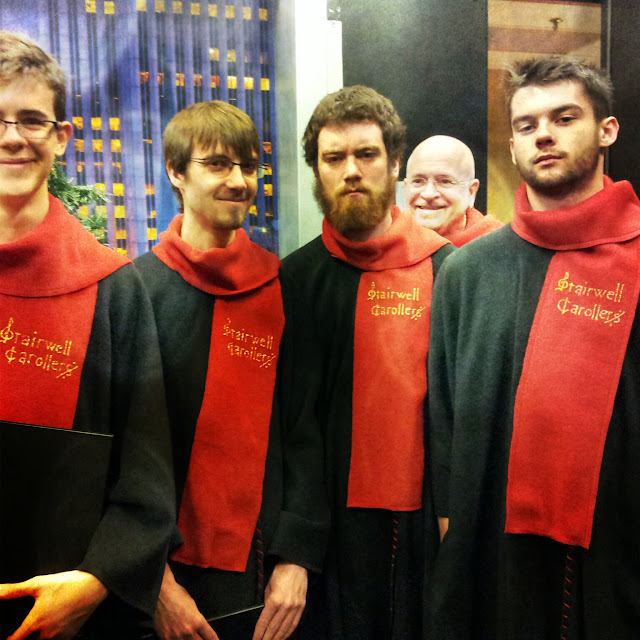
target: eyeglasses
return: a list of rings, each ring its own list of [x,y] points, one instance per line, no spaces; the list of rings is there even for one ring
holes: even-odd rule
[[[19,134],[23,137],[33,139],[42,139],[46,138],[50,135],[52,128],[58,129],[58,121],[43,120],[38,118],[27,117],[17,121],[11,121],[0,119],[0,136],[5,133],[9,125],[15,125]]]
[[[256,161],[242,162],[235,162],[224,156],[216,156],[207,158],[190,158],[190,161],[207,166],[211,172],[222,178],[227,176],[231,173],[233,166],[238,166],[245,177],[256,177],[259,179],[265,175],[266,165],[260,163]]]
[[[410,188],[415,191],[422,191],[428,184],[431,179],[435,189],[440,192],[445,192],[453,189],[462,184],[473,182],[470,180],[457,180],[447,177],[440,177],[427,179],[416,177],[409,184]]]

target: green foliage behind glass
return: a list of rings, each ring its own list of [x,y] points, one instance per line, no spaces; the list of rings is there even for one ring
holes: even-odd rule
[[[80,217],[77,212],[80,207],[91,204],[106,204],[108,200],[107,196],[94,186],[84,186],[75,184],[72,180],[67,177],[61,165],[56,160],[48,179],[48,189],[50,193],[61,201],[69,213],[73,215],[104,245],[107,241],[107,217],[96,213],[91,214],[87,217]]]

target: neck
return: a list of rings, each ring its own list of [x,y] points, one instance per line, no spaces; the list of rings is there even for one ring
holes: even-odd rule
[[[47,214],[49,207],[48,191],[46,187],[28,199],[8,196],[0,197],[0,244],[8,243],[17,240],[31,231],[43,221]]]
[[[376,226],[370,229],[359,231],[350,232],[344,236],[351,241],[363,242],[382,235],[390,228],[392,221],[391,209],[389,207],[384,217]]]
[[[571,186],[571,190],[566,192],[561,190],[556,193],[549,194],[536,191],[527,184],[526,188],[528,200],[532,210],[537,211],[555,210],[574,206],[594,195],[604,188],[603,172],[602,167],[598,167],[592,176],[584,181]]]
[[[467,210],[463,214],[454,220],[451,225],[444,230],[436,230],[439,234],[448,239],[453,236],[461,232],[466,228],[467,222]]]
[[[203,251],[216,248],[225,248],[231,244],[235,238],[236,233],[236,229],[227,229],[215,227],[201,223],[198,217],[191,213],[185,211],[180,235],[183,240],[196,249]]]

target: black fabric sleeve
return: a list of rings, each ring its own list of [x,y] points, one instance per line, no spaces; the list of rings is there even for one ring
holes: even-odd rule
[[[316,414],[316,404],[322,369],[318,352],[318,342],[313,335],[313,323],[309,317],[310,305],[305,302],[295,278],[284,267],[280,275],[286,323],[282,338],[279,365],[278,391],[280,398],[283,469],[283,504],[277,528],[269,551],[286,561],[295,563],[314,571],[321,571],[326,550],[329,526],[329,511],[324,478],[324,458],[322,434]]]
[[[428,421],[428,457],[435,511],[438,517],[448,517],[448,495],[452,430],[453,424],[452,397],[455,374],[452,358],[448,357],[448,350],[456,344],[456,334],[455,305],[447,305],[447,295],[453,296],[452,288],[454,284],[447,272],[447,261],[438,270],[433,287],[429,347],[427,360],[428,368],[428,394],[427,398],[428,412],[424,415]],[[434,274],[437,266],[434,259]]]
[[[99,283],[94,319],[83,371],[74,428],[115,434],[104,513],[80,568],[94,575],[119,599],[152,617],[154,613],[175,520],[175,505],[169,436],[158,342],[150,303],[134,266],[127,265]]]

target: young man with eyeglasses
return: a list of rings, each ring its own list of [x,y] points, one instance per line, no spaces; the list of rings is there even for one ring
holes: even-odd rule
[[[423,227],[393,204],[396,184],[405,143],[405,127],[391,102],[371,88],[353,85],[322,98],[308,123],[303,139],[304,156],[315,175],[315,194],[324,214],[322,235],[283,260],[282,280],[285,297],[296,301],[291,319],[297,384],[291,389],[287,419],[296,424],[318,424],[324,434],[326,483],[332,519],[326,564],[318,585],[311,586],[309,606],[313,621],[303,629],[310,636],[342,640],[422,639],[422,588],[425,562],[429,567],[438,539],[425,460],[423,406],[427,389],[426,368],[432,283],[440,265],[453,248],[447,240]]]
[[[98,243],[47,191],[47,180],[56,156],[61,156],[72,133],[72,125],[65,120],[65,79],[57,62],[24,36],[0,31],[0,313],[0,426],[3,435],[13,422],[41,443],[46,436],[42,426],[58,430],[81,431],[113,436],[105,492],[93,497],[99,520],[94,531],[86,532],[86,540],[64,539],[59,549],[48,545],[68,523],[53,521],[45,531],[26,530],[17,545],[0,549],[2,572],[10,563],[11,573],[21,579],[25,563],[30,562],[25,582],[0,585],[0,636],[20,640],[28,637],[71,638],[90,619],[81,633],[97,638],[125,637],[124,621],[131,622],[153,614],[172,531],[174,515],[168,429],[163,397],[161,364],[151,306],[143,286],[130,261]],[[80,434],[68,433],[66,444],[48,455],[56,477],[30,477],[29,483],[41,488],[42,501],[51,500],[49,486],[69,485],[52,499],[77,504],[77,489],[68,478],[73,472],[65,457],[79,441]],[[2,535],[21,526],[14,512],[0,515]],[[3,468],[2,503],[11,498]],[[36,513],[54,506],[33,503],[28,506]],[[82,523],[85,504],[77,514],[70,505],[70,513]],[[32,567],[46,574],[31,576]],[[76,454],[70,462],[83,464]],[[18,486],[12,495],[22,495]]]
[[[406,206],[421,226],[435,231],[459,247],[482,235],[501,227],[502,223],[490,215],[484,215],[473,206],[480,181],[475,178],[474,160],[470,149],[462,141],[449,136],[437,135],[426,139],[417,146],[409,157],[404,185]]]
[[[216,621],[210,627],[206,620],[265,603],[254,630],[255,640],[286,638],[295,630],[305,605],[308,569],[319,570],[326,526],[323,521],[320,481],[313,478],[313,469],[322,463],[318,438],[310,429],[283,431],[280,426],[281,395],[288,387],[275,383],[279,354],[286,344],[278,258],[250,241],[242,226],[256,194],[263,167],[259,162],[260,143],[255,125],[243,111],[221,101],[194,104],[175,115],[164,132],[165,167],[181,209],[155,248],[136,262],[151,295],[158,325],[172,433],[179,512],[177,525],[183,540],[171,555],[159,597],[155,621],[159,638],[215,638]]]

